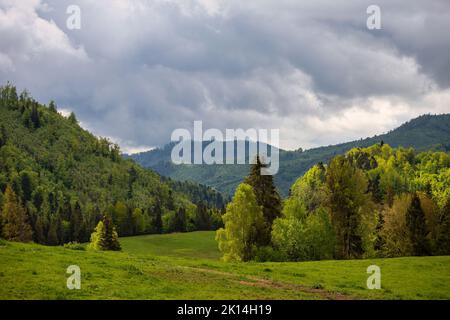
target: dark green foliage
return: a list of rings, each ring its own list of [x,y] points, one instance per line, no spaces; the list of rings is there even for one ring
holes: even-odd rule
[[[70,228],[71,240],[77,242],[83,242],[86,240],[84,236],[84,224],[83,217],[80,204],[76,202],[70,216]]]
[[[50,101],[49,106],[49,110],[52,112],[57,113],[57,107],[54,101],[52,101],[54,100]]]
[[[40,115],[38,109],[39,108],[35,105],[33,105],[31,110],[31,114],[30,119],[32,124],[35,129],[40,127],[41,125]]]
[[[172,228],[174,232],[186,232],[186,210],[183,208],[179,208],[175,215]]]
[[[154,222],[155,233],[160,234],[163,232],[162,212],[159,202],[157,202],[154,212],[155,213]]]
[[[429,244],[427,238],[427,231],[426,226],[425,215],[422,209],[419,196],[415,193],[412,199],[411,204],[407,211],[406,216],[406,226],[408,227],[410,239],[413,247],[413,254],[420,256],[429,254]]]
[[[336,257],[345,259],[361,257],[364,252],[361,234],[358,231],[361,221],[361,213],[364,207],[368,203],[367,190],[367,181],[360,169],[354,166],[353,162],[350,158],[342,156],[337,156],[331,162],[327,171],[327,185],[330,191],[329,206],[337,238],[337,244]]]
[[[211,218],[211,214],[208,212],[208,208],[202,203],[198,203],[197,206],[195,221],[195,223],[197,230],[211,230],[212,226]]]
[[[47,237],[47,244],[50,245],[58,245],[60,242],[58,236],[58,220],[55,218],[54,218],[50,220]]]
[[[8,136],[6,131],[6,127],[2,124],[0,127],[0,148],[7,144]]]
[[[443,255],[450,255],[450,199],[448,199],[442,210],[440,217],[438,232],[437,242],[437,246],[438,250],[437,253]]]
[[[182,193],[187,195],[190,201],[194,203],[206,203],[207,207],[222,210],[225,208],[226,204],[231,199],[224,199],[221,193],[214,189],[205,185],[192,182],[188,181],[177,181],[170,178],[162,177],[163,181],[166,181],[171,187],[174,191]]]
[[[78,124],[78,121],[74,113],[72,112],[71,112],[68,118],[68,119],[70,122],[70,123],[75,125]]]
[[[257,243],[261,246],[269,245],[271,241],[271,234],[273,221],[277,218],[281,216],[281,199],[275,187],[272,175],[261,175],[261,169],[265,167],[258,156],[256,159],[256,163],[252,165],[250,173],[243,182],[253,187],[258,205],[262,207],[264,222],[264,228],[258,231],[258,239]]]

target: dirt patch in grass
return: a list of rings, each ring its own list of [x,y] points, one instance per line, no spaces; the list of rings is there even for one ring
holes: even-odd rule
[[[302,285],[282,282],[250,276],[244,276],[226,272],[202,268],[188,267],[183,267],[189,269],[212,274],[220,275],[229,278],[236,278],[236,280],[240,285],[272,289],[299,291],[303,293],[310,294],[317,296],[322,299],[329,300],[351,300],[355,298],[351,296],[343,293],[335,292],[328,291],[324,289],[314,288]]]

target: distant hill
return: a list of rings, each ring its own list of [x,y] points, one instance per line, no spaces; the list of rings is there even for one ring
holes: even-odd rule
[[[368,138],[335,145],[325,146],[307,150],[290,151],[280,150],[280,171],[275,177],[276,184],[281,194],[287,196],[290,187],[297,178],[305,173],[310,167],[319,162],[328,162],[333,156],[344,153],[354,147],[366,147],[382,141],[394,147],[412,147],[418,150],[450,150],[450,113],[441,115],[423,115],[407,122],[394,130],[387,133]],[[146,152],[124,156],[132,158],[145,167],[151,168],[163,175],[179,181],[188,180],[198,182],[212,187],[226,194],[230,195],[248,172],[248,165],[174,165],[170,159],[173,142],[163,147]]]

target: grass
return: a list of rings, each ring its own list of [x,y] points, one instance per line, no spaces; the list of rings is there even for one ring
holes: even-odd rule
[[[121,238],[123,252],[100,252],[73,250],[61,247],[49,247],[31,244],[0,242],[0,299],[450,299],[450,257],[411,257],[388,259],[306,262],[294,263],[221,263],[213,232],[195,232],[186,234],[157,235]],[[377,264],[381,268],[382,290],[370,290],[366,289],[367,266]],[[66,289],[67,267],[75,264],[81,267],[81,290],[70,290]]]
[[[121,244],[124,250],[124,251],[136,254],[150,254],[159,256],[180,257],[202,259],[213,259],[218,260],[221,255],[218,249],[217,243],[214,238],[214,232],[204,231],[198,231],[200,232],[167,234],[161,235],[149,235],[121,238]]]

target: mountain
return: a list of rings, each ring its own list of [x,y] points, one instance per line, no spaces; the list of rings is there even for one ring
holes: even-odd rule
[[[9,84],[0,88],[0,210],[6,202],[17,197],[18,203],[26,212],[27,219],[33,230],[33,241],[46,244],[58,244],[70,241],[87,241],[91,232],[103,214],[107,213],[111,214],[120,234],[127,235],[156,232],[173,231],[171,224],[179,212],[184,221],[183,229],[178,231],[195,230],[197,203],[201,202],[206,203],[208,214],[223,208],[223,200],[220,194],[210,188],[192,183],[188,185],[173,182],[148,169],[143,168],[132,160],[121,158],[118,146],[103,138],[98,138],[80,127],[74,114],[66,118],[57,112],[56,106],[52,101],[48,106],[38,103],[25,92],[18,95],[15,88]],[[13,191],[15,197],[7,196],[6,189]],[[205,217],[203,205],[202,217]]]
[[[334,155],[342,154],[355,147],[367,147],[382,141],[394,147],[413,147],[419,151],[431,149],[436,150],[450,150],[450,113],[442,115],[423,115],[407,122],[394,130],[387,133],[368,138],[335,145],[320,147],[307,150],[290,151],[280,150],[280,169],[275,178],[276,185],[283,196],[287,195],[290,187],[297,178],[302,175],[315,164],[322,162],[327,163]],[[146,152],[126,156],[132,158],[145,167],[151,168],[163,175],[176,180],[188,180],[202,183],[212,187],[227,195],[232,194],[237,186],[249,172],[249,165],[174,165],[171,161],[171,152],[174,142],[163,147]]]

